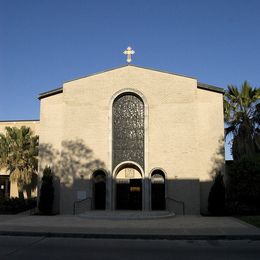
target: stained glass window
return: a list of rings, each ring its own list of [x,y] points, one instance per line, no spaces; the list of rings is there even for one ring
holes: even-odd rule
[[[140,97],[134,94],[130,93],[126,93],[116,98],[113,104],[113,157],[113,169],[120,163],[124,161],[132,161],[138,163],[144,170],[144,104]]]

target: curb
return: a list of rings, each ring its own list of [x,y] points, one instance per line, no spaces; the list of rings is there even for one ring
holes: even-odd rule
[[[82,233],[62,233],[42,232],[20,231],[0,231],[0,236],[23,236],[42,237],[46,237],[69,238],[77,238],[100,239],[133,239],[154,240],[260,240],[260,235],[174,235],[152,234],[104,234]]]

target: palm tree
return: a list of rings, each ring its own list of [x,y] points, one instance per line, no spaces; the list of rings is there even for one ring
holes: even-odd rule
[[[229,85],[224,97],[224,116],[226,125],[225,132],[225,136],[233,133],[232,153],[235,160],[240,158],[245,155],[251,156],[259,152],[260,152],[260,144],[259,140],[260,136],[260,89],[258,88],[252,88],[246,80],[242,85],[240,91],[235,85]]]
[[[31,183],[33,174],[37,173],[37,166],[38,144],[38,136],[34,136],[33,133],[29,127],[22,126],[21,128],[13,127],[6,127],[6,134],[0,134],[0,168],[6,168],[6,170],[10,172],[10,180],[17,183],[19,198],[23,197],[23,190],[24,186]]]

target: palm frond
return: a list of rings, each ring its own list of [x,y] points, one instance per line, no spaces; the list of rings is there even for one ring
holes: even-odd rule
[[[233,140],[232,149],[233,154],[237,157],[243,154],[250,154],[255,151],[255,146],[253,138],[257,131],[260,127],[260,88],[252,88],[248,81],[244,81],[239,89],[234,85],[228,85],[227,90],[224,96],[224,119],[227,126],[225,129],[225,136],[232,134],[234,138]]]

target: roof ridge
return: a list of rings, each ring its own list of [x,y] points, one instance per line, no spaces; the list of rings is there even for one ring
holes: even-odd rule
[[[145,67],[140,66],[131,64],[127,64],[125,65],[124,65],[105,70],[99,72],[86,75],[81,77],[66,81],[63,82],[64,84],[69,82],[79,80],[84,78],[93,76],[108,72],[114,70],[126,67],[133,67],[143,69],[150,70],[162,73],[166,73],[172,75],[198,80],[194,77],[185,76],[187,75],[178,74],[166,71]],[[201,83],[197,81],[197,87],[199,88],[217,92],[224,93],[224,89],[223,88],[215,87],[215,86],[203,83]],[[58,94],[63,92],[63,87],[59,87],[61,88],[58,88],[45,92],[39,94],[38,99],[40,99],[53,95]]]

